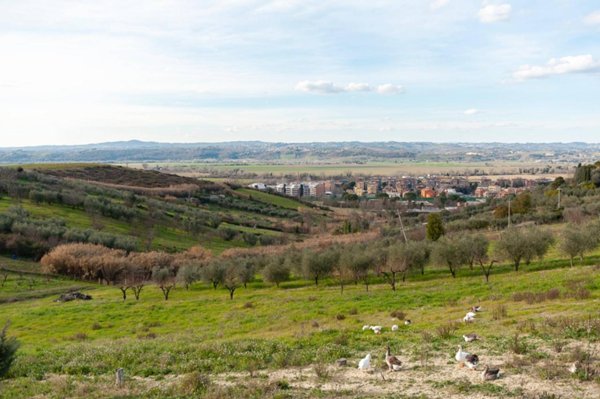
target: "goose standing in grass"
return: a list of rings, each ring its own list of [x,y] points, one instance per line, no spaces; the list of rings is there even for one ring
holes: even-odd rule
[[[475,317],[477,315],[473,312],[468,312],[463,319],[464,322],[471,322],[475,320]]]
[[[395,371],[399,371],[401,368],[402,363],[399,358],[396,357],[391,354],[390,347],[388,344],[385,356],[385,361],[388,367],[388,372]]]
[[[458,350],[455,356],[456,361],[460,362],[464,362],[466,358],[466,357],[470,355],[471,354],[462,350],[462,346],[458,345]]]
[[[398,325],[393,325],[391,328],[391,330],[395,332],[399,330],[399,329]]]
[[[482,379],[482,380],[487,381],[495,380],[499,378],[500,371],[499,368],[490,368],[487,364],[481,375]]]
[[[473,306],[471,309],[472,312],[480,312],[481,310],[481,306],[477,305],[478,306]]]
[[[365,325],[362,327],[362,331],[365,331],[370,329],[372,327],[369,325]]]
[[[371,354],[370,353],[366,355],[366,357],[360,360],[358,365],[358,369],[361,370],[368,370],[370,367]]]
[[[479,339],[479,337],[477,334],[473,333],[471,333],[463,335],[465,342],[472,342]]]
[[[406,319],[404,322],[405,325],[409,325],[411,324],[411,320],[410,319]]]
[[[470,369],[475,370],[479,362],[479,359],[477,355],[475,354],[470,354],[465,357],[465,365]]]
[[[379,335],[380,334],[381,334],[382,327],[380,326],[371,326],[371,331],[372,329],[374,333]]]

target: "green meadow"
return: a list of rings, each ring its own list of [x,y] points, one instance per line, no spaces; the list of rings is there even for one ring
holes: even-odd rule
[[[353,364],[370,351],[380,366],[384,346],[389,343],[396,352],[405,355],[417,373],[423,365],[419,353],[425,344],[432,359],[449,364],[462,334],[474,331],[483,338],[477,349],[488,357],[510,354],[513,336],[521,334],[529,366],[520,366],[520,372],[529,373],[541,362],[555,355],[550,348],[559,340],[566,346],[580,342],[597,343],[600,338],[600,283],[599,256],[593,256],[571,269],[565,259],[549,259],[526,266],[517,273],[508,265],[496,266],[487,284],[478,269],[463,268],[455,279],[444,269],[429,268],[424,275],[413,274],[394,292],[382,281],[375,279],[367,292],[364,285],[347,285],[342,293],[334,280],[326,280],[318,287],[300,279],[293,279],[277,288],[263,282],[259,275],[247,288],[239,287],[232,301],[224,288],[214,289],[203,283],[194,283],[189,290],[177,286],[166,302],[157,286],[145,286],[138,302],[132,295],[124,302],[117,287],[36,276],[32,287],[14,272],[0,292],[0,299],[12,296],[16,302],[0,304],[0,322],[11,320],[10,333],[20,340],[21,348],[7,380],[2,381],[1,397],[77,397],[83,393],[89,397],[144,397],[186,397],[185,376],[203,375],[202,381],[213,381],[213,388],[199,386],[198,390],[207,397],[262,397],[340,397],[342,390],[323,389],[318,367],[327,367],[343,356]],[[287,388],[272,388],[264,373],[308,367],[317,370],[315,386],[290,382]],[[73,288],[81,289],[93,296],[91,301],[53,302],[59,293]],[[255,388],[215,388],[217,379],[229,378],[237,372]],[[462,316],[476,303],[484,308],[475,324],[460,323]],[[129,379],[128,385],[115,391],[112,382],[114,370],[123,367]],[[455,385],[433,379],[431,383],[440,392],[456,392]],[[381,336],[361,329],[363,325],[380,325],[384,328]],[[399,310],[413,323],[407,326],[390,314]],[[581,382],[586,390],[600,388],[594,380]],[[511,391],[499,380],[499,397]],[[507,361],[502,367],[510,374],[517,371]],[[14,268],[27,263],[1,259]],[[524,301],[514,294],[533,297],[537,294],[540,299]],[[561,374],[559,378],[574,384],[581,383]],[[568,327],[555,327],[565,319],[570,320]],[[390,331],[391,324],[400,324],[399,332]],[[544,297],[548,290],[555,290],[555,295]],[[35,271],[35,263],[25,267]],[[586,331],[585,324],[595,320]]]

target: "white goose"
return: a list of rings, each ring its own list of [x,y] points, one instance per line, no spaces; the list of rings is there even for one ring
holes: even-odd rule
[[[399,329],[398,325],[392,325],[391,330],[395,332],[399,330]]]
[[[380,333],[381,335],[382,326],[371,326],[371,331],[372,329],[374,333],[379,335]]]
[[[470,355],[471,354],[462,350],[462,346],[458,345],[458,350],[455,356],[456,361],[460,362],[464,362],[466,358],[466,357]]]
[[[362,327],[362,331],[365,331],[370,329],[372,327],[369,325],[365,325]]]
[[[370,353],[366,355],[366,357],[360,360],[358,365],[358,369],[364,371],[369,369],[370,367],[371,354]]]

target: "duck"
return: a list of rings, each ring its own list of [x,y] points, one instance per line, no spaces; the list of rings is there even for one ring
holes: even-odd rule
[[[364,358],[359,361],[358,368],[360,370],[367,370],[370,368],[371,354],[369,353]]]
[[[411,320],[409,319],[408,319],[404,321],[405,326],[406,325],[410,325],[411,324]]]
[[[390,372],[395,371],[399,371],[401,368],[402,363],[398,357],[391,355],[390,347],[388,344],[387,347],[385,357],[385,361],[388,367],[388,371]]]
[[[471,354],[462,350],[462,346],[458,345],[458,350],[455,356],[456,361],[460,362],[464,362],[466,358],[466,357],[470,355]]]
[[[394,331],[394,332],[399,330],[399,329],[398,325],[392,325],[391,330]]]
[[[482,380],[486,381],[495,380],[499,378],[500,371],[499,368],[490,368],[487,364],[481,375],[482,379]]]
[[[369,325],[365,325],[362,327],[362,331],[365,331],[370,329],[372,327]]]
[[[471,342],[479,339],[479,337],[477,334],[473,333],[471,333],[463,335],[465,342]]]
[[[463,320],[465,323],[469,323],[474,321],[476,319],[473,317],[469,317],[468,315],[464,317]]]
[[[479,359],[477,355],[475,354],[470,354],[465,357],[465,365],[470,369],[475,370],[479,362]]]
[[[481,306],[477,305],[478,306],[473,306],[471,309],[472,312],[480,312],[481,310]]]
[[[466,316],[467,317],[471,318],[475,318],[476,317],[476,313],[471,311],[467,313]]]

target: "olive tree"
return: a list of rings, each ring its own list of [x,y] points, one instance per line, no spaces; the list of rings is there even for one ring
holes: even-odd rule
[[[268,262],[263,269],[262,273],[264,278],[266,282],[274,283],[278,288],[280,283],[289,280],[290,274],[290,268],[288,263],[285,257],[273,256]]]
[[[595,225],[591,224],[580,226],[571,225],[567,226],[561,235],[561,238],[559,244],[560,250],[565,254],[569,256],[571,268],[573,265],[573,260],[578,255],[582,263],[583,262],[585,254],[595,249],[598,245],[598,236],[595,230]]]
[[[455,278],[460,267],[468,263],[470,259],[469,254],[468,242],[463,239],[445,237],[441,237],[434,245],[432,252],[432,257],[435,263],[447,266],[453,278]]]

